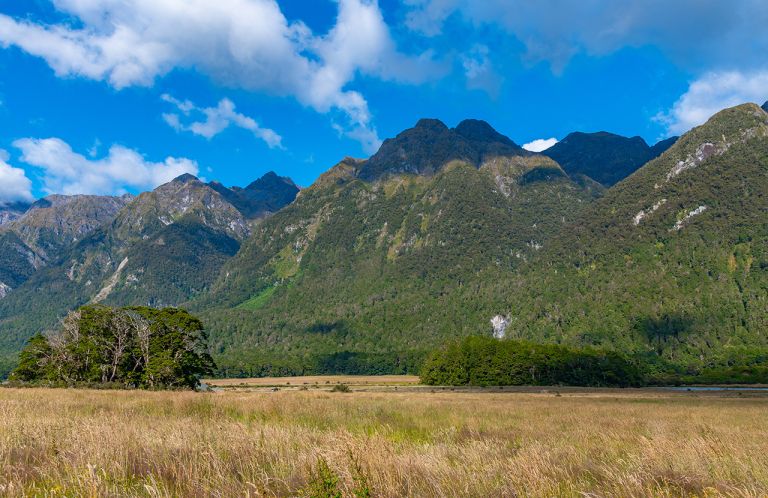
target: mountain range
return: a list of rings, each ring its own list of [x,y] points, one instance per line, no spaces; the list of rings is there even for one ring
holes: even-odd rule
[[[550,148],[542,152],[559,163],[570,176],[584,175],[608,187],[629,176],[647,162],[659,156],[676,142],[679,137],[671,137],[650,146],[639,136],[628,138],[606,132],[589,133],[575,132],[570,134]]]
[[[237,253],[241,243],[250,236],[255,225],[294,199],[299,189],[291,180],[270,173],[244,188],[227,188],[218,183],[204,183],[191,175],[183,175],[168,183],[136,197],[51,196],[35,203],[19,218],[0,227],[0,240],[4,245],[2,255],[14,255],[14,259],[4,264],[5,297],[0,300],[0,350],[15,350],[33,331],[51,328],[64,313],[85,303],[125,304],[138,303],[159,307],[181,305],[205,289],[215,277],[222,264]],[[21,284],[17,289],[6,281]],[[36,302],[34,309],[30,309],[29,302]]]
[[[573,133],[543,153],[528,152],[481,120],[465,120],[452,129],[436,119],[425,119],[385,142],[368,160],[345,158],[301,191],[291,180],[270,173],[244,188],[230,188],[185,175],[137,197],[51,196],[31,204],[0,207],[0,351],[11,366],[14,355],[34,332],[51,329],[65,312],[85,303],[187,307],[204,318],[222,374],[235,375],[322,372],[413,372],[425,351],[455,337],[481,333],[576,345],[602,346],[654,359],[660,369],[694,372],[768,350],[765,318],[768,314],[768,203],[768,102],[763,107],[747,104],[723,111],[689,133],[650,146],[640,137],[627,138],[607,133]]]

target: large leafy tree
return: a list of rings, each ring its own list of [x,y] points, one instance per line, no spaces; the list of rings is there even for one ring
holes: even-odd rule
[[[195,388],[201,376],[211,374],[216,366],[208,352],[207,335],[201,321],[184,310],[175,308],[155,309],[143,307],[113,308],[102,306],[85,306],[66,316],[59,331],[47,337],[39,334],[33,337],[20,355],[19,365],[12,375],[14,379],[31,382],[52,382],[70,385],[84,383],[109,383],[142,388]]]

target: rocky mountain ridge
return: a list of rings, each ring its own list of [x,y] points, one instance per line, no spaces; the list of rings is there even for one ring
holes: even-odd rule
[[[657,157],[674,144],[679,137],[672,137],[650,146],[639,136],[629,138],[606,132],[587,133],[573,132],[552,147],[541,153],[558,162],[568,174],[573,176],[584,175],[608,187],[612,186],[630,175],[649,161]]]

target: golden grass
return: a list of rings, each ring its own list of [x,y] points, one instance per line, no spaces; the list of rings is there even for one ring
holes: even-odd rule
[[[323,375],[319,376],[278,377],[244,378],[216,379],[203,380],[206,384],[223,387],[236,386],[296,386],[311,385],[324,386],[342,383],[353,386],[360,385],[374,385],[378,386],[389,385],[405,385],[418,384],[420,377],[412,375],[392,375],[370,376],[342,375]]]
[[[321,457],[339,477],[339,485],[347,496],[355,485],[355,468],[366,478],[374,496],[473,496],[766,496],[768,492],[768,398],[662,393],[655,391],[600,391],[594,396],[568,390],[560,396],[553,393],[401,392],[355,392],[347,394],[313,390],[266,393],[235,391],[213,393],[25,389],[0,389],[0,496],[288,496],[300,494]]]

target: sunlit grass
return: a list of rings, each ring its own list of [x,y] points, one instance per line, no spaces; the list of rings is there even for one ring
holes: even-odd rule
[[[327,462],[344,494],[351,496],[361,473],[374,496],[580,496],[590,492],[598,496],[699,495],[766,496],[768,486],[768,399],[665,394],[649,391],[603,391],[596,395],[516,393],[501,394],[444,392],[338,393],[311,391],[191,393],[24,389],[0,389],[0,496],[290,496],[302,493],[319,461]]]

